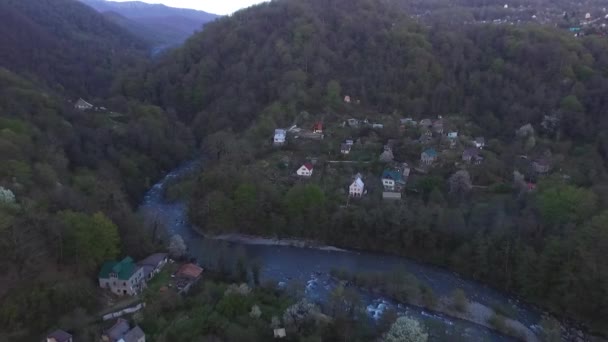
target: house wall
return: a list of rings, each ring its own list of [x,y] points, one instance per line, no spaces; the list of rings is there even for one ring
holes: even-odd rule
[[[313,171],[311,170],[309,170],[303,167],[304,168],[300,168],[297,172],[297,175],[302,176],[312,176]]]
[[[430,164],[436,159],[425,154],[421,156],[421,161],[426,164]]]
[[[123,280],[116,278],[100,278],[99,283],[101,288],[110,289],[114,294],[121,295],[134,295],[138,293],[141,288],[141,286],[145,284],[143,273],[143,268],[140,267],[131,277],[129,280]]]
[[[384,187],[389,189],[393,189],[395,188],[395,184],[394,180],[390,179],[382,179],[382,182]]]
[[[361,188],[355,185],[351,185],[351,186],[349,189],[349,194],[354,197],[358,197],[362,196],[363,192],[363,188]]]
[[[154,269],[149,275],[148,280],[150,280],[155,275],[159,273],[166,264],[167,263],[167,259],[163,259],[162,261],[158,263],[158,264]]]

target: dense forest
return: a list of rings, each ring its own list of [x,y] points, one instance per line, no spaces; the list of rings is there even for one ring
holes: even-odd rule
[[[0,3],[0,20],[4,23],[0,28],[0,43],[2,47],[0,54],[0,65],[13,71],[26,75],[36,81],[63,91],[72,96],[108,96],[111,83],[116,76],[127,68],[142,64],[148,49],[147,44],[132,35],[106,19],[91,8],[77,1],[69,0],[5,0]]]
[[[124,95],[143,98],[178,112],[180,119],[190,123],[214,162],[198,179],[191,194],[190,217],[206,232],[237,232],[273,236],[292,236],[315,239],[335,245],[392,252],[443,265],[543,305],[557,313],[576,318],[599,330],[605,327],[608,276],[601,254],[608,240],[606,228],[608,134],[607,103],[604,95],[608,90],[606,40],[601,37],[574,38],[555,29],[539,26],[464,25],[459,27],[421,26],[389,3],[370,0],[344,1],[284,1],[261,5],[217,21],[144,74],[145,81],[138,87],[134,78],[123,82]],[[467,169],[473,182],[488,191],[463,191],[449,183],[455,168],[440,167],[416,179],[415,193],[400,205],[381,204],[369,197],[344,208],[343,189],[350,183],[339,183],[340,173],[323,168],[324,176],[303,184],[290,180],[279,182],[276,174],[291,174],[307,156],[334,154],[329,143],[305,150],[292,164],[279,157],[269,142],[275,127],[286,127],[311,117],[333,119],[362,113],[371,119],[384,115],[417,118],[443,116],[454,118],[463,133],[489,138],[484,166]],[[550,156],[556,171],[542,178],[522,170],[521,180],[513,175],[522,156]],[[421,149],[402,138],[395,147],[396,160],[418,157]],[[536,192],[522,191],[522,179],[537,183]],[[341,102],[344,94],[360,100],[357,108]],[[370,166],[369,177],[379,177],[383,165]],[[371,133],[383,139],[395,138],[393,131]],[[531,134],[515,135],[520,126],[533,128]],[[299,155],[288,145],[287,152]],[[268,164],[278,169],[269,171]]]
[[[114,78],[133,65],[142,63],[144,44],[109,22],[93,10],[75,1],[20,1],[0,2],[1,31],[0,80],[0,279],[0,340],[38,340],[41,332],[54,325],[61,316],[76,309],[94,312],[100,307],[93,275],[104,260],[127,254],[140,257],[158,248],[143,231],[142,220],[133,212],[143,193],[157,178],[191,155],[194,140],[185,126],[161,108],[110,94]],[[98,109],[84,112],[74,109],[74,100],[89,95]]]

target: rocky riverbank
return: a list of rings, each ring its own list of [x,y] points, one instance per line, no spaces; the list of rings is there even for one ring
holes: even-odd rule
[[[269,238],[242,234],[224,234],[220,235],[212,236],[205,235],[206,238],[231,242],[241,243],[251,245],[281,246],[288,246],[302,248],[309,248],[328,251],[348,252],[349,251],[337,247],[324,245],[312,240],[290,239]]]

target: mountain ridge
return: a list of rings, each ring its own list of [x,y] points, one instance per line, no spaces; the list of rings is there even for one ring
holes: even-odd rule
[[[198,10],[171,7],[161,4],[150,4],[138,1],[133,1],[121,2],[101,0],[79,0],[83,3],[106,15],[110,12],[121,16],[124,18],[119,18],[115,16],[107,16],[116,23],[144,40],[149,41],[157,45],[173,46],[182,43],[194,33],[201,30],[203,26],[219,17],[218,15]]]
[[[76,97],[89,95],[94,93],[98,95],[107,94],[115,76],[128,65],[134,65],[141,62],[148,48],[147,44],[122,28],[116,25],[88,6],[72,0],[22,0],[18,1],[8,0],[0,3],[0,18],[3,22],[11,24],[0,27],[0,44],[4,47],[0,53],[0,65],[14,72],[31,76],[56,88],[61,88]]]

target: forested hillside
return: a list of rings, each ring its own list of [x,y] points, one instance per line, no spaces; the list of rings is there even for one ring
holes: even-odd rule
[[[0,267],[2,271],[0,293],[3,305],[0,311],[0,325],[5,332],[22,330],[37,333],[55,323],[58,316],[78,308],[95,311],[98,303],[92,276],[104,260],[127,254],[137,257],[153,250],[154,246],[142,229],[142,222],[133,214],[133,208],[152,181],[182,160],[188,158],[192,144],[187,129],[157,107],[143,105],[131,101],[111,100],[104,104],[120,113],[109,118],[108,113],[78,112],[58,96],[19,77],[5,69],[0,69],[0,193]]]
[[[94,95],[99,96],[107,95],[113,78],[127,67],[132,67],[142,62],[147,50],[146,44],[123,29],[108,20],[94,10],[75,0],[5,0],[0,3],[0,21],[4,22],[0,29],[0,66],[13,70],[39,83],[45,83],[74,97]]]
[[[188,129],[174,117],[158,107],[111,94],[112,81],[125,70],[144,62],[145,45],[91,9],[73,0],[10,0],[0,2],[0,117],[0,282],[0,341],[39,340],[41,332],[56,324],[64,314],[77,310],[81,318],[98,311],[100,298],[95,291],[94,276],[103,261],[125,255],[140,257],[160,247],[143,232],[143,223],[134,213],[134,208],[153,181],[191,155],[193,142]],[[76,110],[73,103],[79,96],[86,97],[97,106],[89,111]]]
[[[606,162],[608,155],[608,103],[604,95],[608,92],[608,43],[603,37],[574,38],[552,28],[537,26],[464,25],[424,27],[412,21],[408,15],[389,3],[375,0],[301,1],[284,0],[261,5],[216,21],[143,75],[145,82],[135,78],[122,82],[125,95],[147,99],[177,112],[182,120],[190,122],[216,162],[200,177],[191,199],[191,218],[207,232],[244,232],[254,234],[311,238],[342,246],[393,252],[443,265],[602,329],[606,316],[608,279],[601,246],[608,243],[605,225],[608,200]],[[400,117],[422,118],[448,117],[461,134],[489,139],[482,167],[462,167],[480,191],[459,193],[453,184],[454,160],[417,177],[404,205],[383,205],[371,198],[348,204],[342,196],[352,174],[365,167],[370,182],[383,171],[377,160],[348,169],[316,166],[323,174],[303,185],[288,177],[309,157],[322,161],[339,156],[339,143],[293,144],[278,152],[271,145],[273,129],[318,119],[335,126],[327,135],[380,141],[395,140],[395,159],[409,162],[420,157],[421,147],[407,135],[398,137],[396,129],[380,131],[363,130],[350,137],[336,127],[349,116],[373,120],[389,117],[396,126]],[[543,155],[554,163],[552,175],[540,176],[533,173],[513,177],[522,162]],[[345,94],[358,101],[356,106],[342,101]],[[522,178],[526,180],[529,191],[520,190]],[[520,126],[528,133],[515,135]]]
[[[403,13],[372,0],[356,2],[360,8],[355,10],[347,2],[335,1],[330,5],[312,0],[303,3],[283,1],[260,6],[213,23],[146,75],[143,87],[130,86],[126,81],[127,93],[157,101],[164,106],[178,109],[184,120],[197,117],[201,130],[209,132],[225,127],[244,128],[273,104],[280,105],[281,117],[274,118],[277,124],[291,123],[296,113],[304,108],[321,110],[325,104],[318,100],[324,98],[330,81],[338,81],[342,92],[360,99],[361,103],[383,112],[399,111],[406,115],[446,112],[466,114],[477,119],[483,128],[508,135],[524,123],[541,121],[543,116],[557,110],[565,111],[565,128],[571,136],[595,140],[606,121],[601,115],[607,106],[597,95],[605,85],[603,75],[592,72],[605,69],[607,61],[603,53],[607,43],[599,37],[577,40],[543,27],[508,27],[489,25],[471,25],[448,31],[417,26]],[[577,115],[575,110],[582,110],[585,115]],[[495,125],[495,119],[507,126]]]

